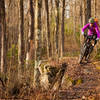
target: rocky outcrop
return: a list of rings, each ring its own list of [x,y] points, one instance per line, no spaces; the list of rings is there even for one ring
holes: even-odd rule
[[[59,87],[62,80],[62,78],[64,75],[65,70],[67,65],[66,64],[62,64],[60,67],[60,68],[53,66],[52,66],[48,64],[49,65],[44,65],[44,70],[40,77],[40,83],[42,88],[47,90],[48,89],[52,89],[56,82],[58,81],[59,86],[58,84]]]
[[[59,69],[57,67],[49,65],[49,64],[45,65],[44,66],[44,70],[40,77],[40,83],[42,88],[47,89],[49,88],[55,78],[57,73],[58,73]]]

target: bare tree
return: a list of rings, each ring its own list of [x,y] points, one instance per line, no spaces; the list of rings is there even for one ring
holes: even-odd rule
[[[29,0],[29,7],[30,11],[29,16],[29,31],[27,43],[27,48],[26,61],[26,66],[28,67],[30,63],[32,63],[34,51],[33,49],[34,45],[33,47],[34,43],[33,45],[34,33],[34,11],[33,2],[34,4],[33,0]]]
[[[6,62],[6,25],[5,12],[5,0],[0,0],[0,27],[1,41],[1,72],[5,72],[6,70],[6,64],[5,66]]]
[[[19,41],[18,46],[18,58],[19,68],[21,68],[24,64],[24,13],[23,0],[20,0],[19,5],[20,10],[19,11],[19,39],[18,43]]]
[[[74,5],[73,8],[73,25],[74,23],[73,28],[73,39],[75,44],[77,44],[76,41],[76,22],[77,18],[76,15],[77,17],[76,10],[77,5],[76,2],[78,1],[74,1],[73,4]]]
[[[42,24],[41,28],[42,34],[42,48],[44,48],[45,47],[46,49],[45,40],[46,40],[47,28],[47,22],[46,17],[47,19],[46,15],[45,2],[45,0],[43,0],[42,3],[42,12],[41,16]]]
[[[63,4],[62,11],[62,19],[61,32],[61,52],[60,56],[63,57],[64,53],[64,21],[65,9],[65,0],[63,0],[62,3]]]
[[[58,48],[59,50],[58,46],[58,42],[59,30],[59,0],[55,0],[56,10],[57,13],[56,18],[56,29],[55,38],[55,42],[56,54],[57,58],[59,56],[59,52]]]
[[[41,59],[41,46],[42,48],[41,44],[42,46],[41,41],[41,10],[42,4],[42,0],[36,0],[35,3],[36,3],[35,14],[35,62],[34,75],[34,86],[38,88],[40,84],[39,79],[40,74],[39,70],[39,66]]]
[[[83,22],[82,21],[83,19],[82,12],[83,14],[82,3],[83,0],[80,0],[80,24],[82,28]]]
[[[45,5],[47,18],[47,54],[49,59],[50,55],[50,48],[51,50],[50,45],[50,32],[49,19],[49,9],[48,0],[45,0]]]
[[[84,15],[85,11],[85,8],[84,9],[83,6],[85,7],[85,2],[86,1],[80,0],[80,24],[82,28],[83,26],[83,22],[85,25],[85,13]],[[81,32],[81,28],[80,30],[80,43],[82,46],[83,38]]]
[[[86,24],[91,16],[91,0],[86,0],[86,6],[87,4],[86,9]]]
[[[86,0],[83,0],[83,25],[87,24],[86,23]]]
[[[94,17],[96,17],[97,13],[97,0],[94,0]]]

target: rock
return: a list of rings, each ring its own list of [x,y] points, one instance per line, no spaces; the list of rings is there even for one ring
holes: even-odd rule
[[[40,83],[43,89],[45,89],[45,90],[49,88],[50,84],[48,79],[48,75],[46,74],[42,74],[40,77]]]
[[[40,77],[40,81],[41,87],[42,87],[47,90],[52,83],[55,78],[58,71],[58,68],[55,67],[48,64],[44,65],[44,70]]]

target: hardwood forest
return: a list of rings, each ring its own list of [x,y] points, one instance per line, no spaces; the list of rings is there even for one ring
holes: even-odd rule
[[[79,58],[82,46],[84,42],[85,38],[81,31],[84,26],[88,23],[90,18],[98,18],[98,28],[100,31],[100,0],[0,0],[0,100],[100,100],[100,43],[99,39],[93,50],[94,51],[90,54],[89,61],[91,62],[85,62],[81,64],[78,63]]]

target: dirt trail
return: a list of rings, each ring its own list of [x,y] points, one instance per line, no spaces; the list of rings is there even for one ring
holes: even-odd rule
[[[65,85],[64,87],[63,81],[62,79],[62,83],[61,88],[57,91],[49,90],[51,91],[45,91],[37,90],[39,91],[34,91],[34,89],[28,93],[28,96],[26,95],[27,100],[100,100],[100,61],[96,62],[89,63],[80,65],[80,64],[76,63],[78,62],[78,58],[76,57],[64,57],[66,58],[62,59],[61,63],[64,62],[66,62],[68,64],[65,74],[63,78],[66,77],[67,81],[65,79]],[[68,84],[68,80],[70,81]]]
[[[75,84],[69,87],[70,88],[60,89],[59,92],[58,96],[59,100],[100,100],[100,67],[99,69],[100,65],[98,61],[97,63],[95,62],[89,63],[81,65],[80,65],[77,63],[78,59],[79,58],[66,58],[66,62],[68,62],[68,65],[67,70],[65,74],[69,74],[67,75],[73,79],[71,80],[75,80],[73,81],[77,80],[79,81],[78,84]]]

